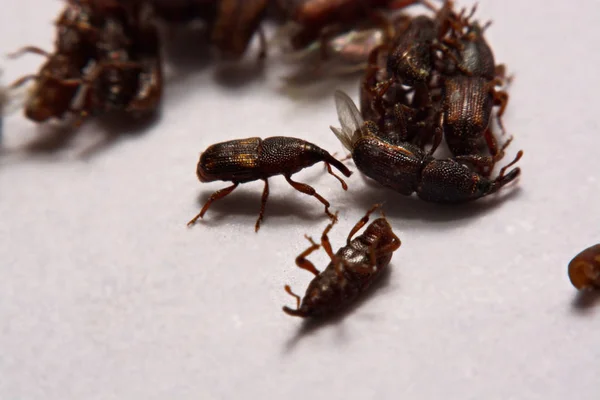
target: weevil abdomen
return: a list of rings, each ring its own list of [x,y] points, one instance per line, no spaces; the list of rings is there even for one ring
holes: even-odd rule
[[[411,195],[416,189],[418,183],[423,161],[426,157],[424,152],[416,146],[406,143],[401,146],[394,146],[372,135],[368,135],[358,140],[356,143],[352,153],[357,168],[363,173],[381,184],[401,193],[405,195]]]
[[[220,180],[239,182],[243,182],[255,180],[259,167],[259,149],[263,140],[257,137],[235,140],[223,142],[212,145],[205,150],[200,157],[197,167],[197,173],[198,179],[202,182],[208,182]]]
[[[493,103],[493,95],[489,88],[489,81],[484,78],[474,78],[463,76],[455,76],[446,79],[443,90],[444,108],[444,131],[448,145],[454,155],[474,154],[484,133],[489,126]]]

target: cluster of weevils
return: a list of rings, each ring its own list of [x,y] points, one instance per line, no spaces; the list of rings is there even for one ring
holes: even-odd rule
[[[422,200],[439,203],[465,203],[493,193],[520,176],[520,168],[508,169],[522,157],[522,151],[494,177],[490,176],[512,138],[499,145],[494,129],[504,130],[501,118],[509,98],[504,89],[508,82],[503,66],[497,66],[484,34],[487,26],[473,19],[473,12],[456,11],[450,0],[437,7],[425,0],[289,0],[273,1],[284,16],[289,47],[300,52],[317,48],[321,62],[334,57],[352,67],[359,65],[366,68],[360,84],[360,108],[343,92],[334,93],[341,128],[331,128],[362,173],[381,184],[404,195],[417,194]],[[269,0],[122,0],[70,0],[57,21],[56,49],[52,54],[31,46],[18,52],[34,52],[48,57],[38,74],[20,78],[13,87],[32,79],[36,81],[25,107],[26,117],[39,122],[54,118],[74,117],[77,125],[89,116],[120,110],[134,115],[153,113],[159,105],[163,82],[157,20],[178,26],[196,18],[204,22],[212,44],[224,54],[240,58],[256,31],[261,37],[261,58],[266,52],[266,41],[260,28]],[[260,227],[269,193],[268,178],[281,174],[293,188],[320,201],[333,222],[327,226],[319,244],[309,237],[310,247],[296,259],[297,266],[316,274],[302,301],[286,285],[286,290],[298,300],[297,309],[283,308],[288,314],[305,317],[326,314],[345,306],[363,292],[380,274],[401,244],[385,217],[374,220],[361,235],[354,237],[380,205],[373,206],[350,232],[346,245],[334,254],[327,236],[338,216],[329,210],[330,203],[309,185],[292,180],[292,174],[321,161],[346,191],[348,185],[332,171],[332,166],[349,178],[351,171],[327,151],[302,139],[286,137],[240,139],[214,144],[201,153],[196,172],[200,182],[229,181],[233,184],[212,194],[189,226],[204,216],[211,204],[231,193],[240,184],[257,180],[265,181],[256,232]],[[319,272],[306,256],[322,246],[332,261],[323,272]],[[429,8],[428,14],[412,17],[397,11],[417,3]],[[443,142],[449,148],[449,157],[434,156]]]
[[[421,0],[333,0],[329,1],[315,0],[66,0],[66,5],[56,21],[56,35],[54,52],[49,52],[34,46],[25,47],[11,55],[16,57],[30,52],[46,57],[46,61],[36,74],[24,76],[11,85],[12,90],[32,80],[34,84],[29,93],[24,108],[26,117],[35,122],[45,122],[51,120],[66,120],[77,126],[90,116],[120,112],[138,117],[152,116],[157,110],[162,96],[163,82],[161,27],[187,29],[196,22],[203,24],[209,43],[226,58],[235,60],[243,56],[256,33],[261,40],[260,59],[266,56],[267,44],[261,25],[267,17],[267,10],[272,7],[282,24],[281,32],[285,32],[285,40],[277,40],[295,54],[313,53],[316,47],[322,59],[340,57],[348,63],[364,64],[366,56],[373,47],[381,43],[383,27],[376,16],[364,21],[365,10],[374,15],[401,9]]]

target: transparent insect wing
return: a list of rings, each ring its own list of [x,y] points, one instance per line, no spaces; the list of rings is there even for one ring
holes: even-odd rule
[[[356,105],[348,95],[341,91],[335,91],[335,102],[339,121],[342,127],[342,131],[347,135],[352,136],[356,131],[361,129],[364,123],[362,116]]]
[[[330,128],[346,149],[352,152],[355,144],[362,134],[361,130],[364,123],[364,121],[358,109],[352,100],[344,93],[340,91],[335,91],[335,102],[339,120],[342,126],[341,129],[331,126]]]

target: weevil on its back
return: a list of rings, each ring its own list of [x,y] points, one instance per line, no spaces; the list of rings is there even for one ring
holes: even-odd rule
[[[285,290],[297,300],[297,309],[292,309],[284,305],[283,311],[292,316],[305,317],[313,317],[326,316],[346,307],[358,298],[381,274],[391,260],[393,253],[401,246],[401,241],[394,233],[387,219],[382,216],[371,223],[360,236],[352,237],[368,222],[370,214],[382,206],[378,204],[372,207],[358,222],[349,233],[346,245],[339,249],[334,255],[329,239],[328,234],[336,220],[329,224],[323,232],[320,245],[314,242],[312,238],[306,236],[312,245],[296,258],[296,265],[315,274],[315,278],[311,281],[302,300],[286,285]],[[322,246],[327,253],[331,261],[324,271],[319,272],[316,268],[306,257]]]

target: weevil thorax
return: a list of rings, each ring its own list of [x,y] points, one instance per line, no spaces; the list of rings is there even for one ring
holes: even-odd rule
[[[259,159],[261,170],[268,176],[287,173],[292,174],[310,166],[320,161],[324,161],[329,155],[326,151],[315,145],[304,140],[291,137],[278,136],[266,138],[262,141],[259,152]]]
[[[438,203],[458,203],[470,201],[483,197],[496,191],[506,183],[498,183],[487,178],[477,173],[466,166],[451,159],[445,160],[431,160],[424,168],[421,175],[421,180],[417,189],[417,193],[420,198],[427,201]]]

